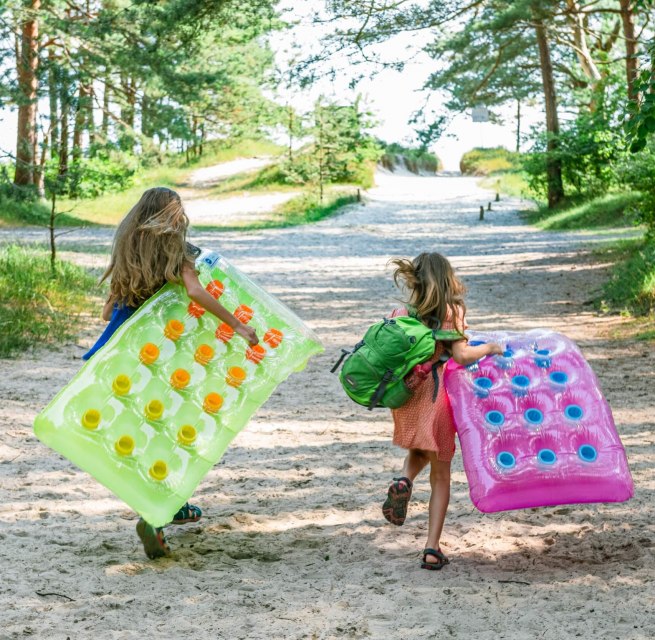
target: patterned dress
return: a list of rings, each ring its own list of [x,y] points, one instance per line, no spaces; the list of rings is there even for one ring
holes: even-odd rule
[[[439,387],[436,401],[433,402],[434,382],[431,374],[427,372],[427,368],[420,365],[407,378],[406,382],[414,394],[406,404],[392,411],[394,426],[393,444],[406,449],[417,449],[436,452],[439,461],[450,462],[455,454],[455,429],[450,405],[443,383],[443,366],[438,366]],[[430,363],[438,361],[445,348],[443,342],[438,342]],[[443,331],[456,329],[450,316],[442,324]],[[406,308],[400,308],[393,311],[390,317],[408,316]],[[458,328],[466,329],[465,318],[461,317]],[[419,371],[425,368],[425,373]]]

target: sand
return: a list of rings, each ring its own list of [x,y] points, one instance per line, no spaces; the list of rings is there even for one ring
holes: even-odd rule
[[[367,204],[350,206],[343,215],[310,226],[245,234],[193,234],[196,243],[217,248],[296,310],[323,338],[327,351],[282,385],[198,488],[194,499],[206,512],[201,523],[167,529],[175,557],[153,562],[145,557],[134,532],[136,516],[102,486],[36,440],[31,427],[34,416],[79,368],[81,355],[97,334],[101,323],[82,318],[80,339],[56,352],[41,350],[15,361],[0,361],[0,543],[3,551],[0,590],[0,639],[32,637],[49,639],[226,638],[534,639],[591,638],[644,639],[654,637],[655,543],[653,396],[655,361],[652,345],[608,338],[621,318],[597,315],[588,303],[607,271],[591,251],[614,235],[543,233],[523,224],[516,212],[520,202],[502,201],[479,222],[477,209],[491,197],[470,178],[428,178],[382,175]],[[452,563],[439,573],[420,570],[418,560],[426,535],[428,478],[419,477],[404,527],[389,526],[379,511],[390,478],[399,471],[403,453],[391,445],[391,421],[386,410],[370,413],[347,400],[329,369],[343,346],[353,345],[367,326],[397,304],[385,262],[393,255],[413,255],[428,248],[448,254],[468,286],[470,328],[519,330],[547,326],[575,338],[595,370],[613,410],[635,479],[636,498],[624,504],[569,506],[482,515],[471,504],[459,454],[455,458],[451,501],[442,546]],[[104,230],[88,230],[60,238],[67,256],[100,267],[112,234]],[[40,239],[41,231],[0,233],[0,242],[17,235],[26,240]]]

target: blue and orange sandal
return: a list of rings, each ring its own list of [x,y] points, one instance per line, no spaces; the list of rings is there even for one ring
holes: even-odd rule
[[[411,497],[413,484],[409,478],[404,477],[394,478],[388,490],[388,495],[382,507],[382,512],[385,519],[396,526],[401,526],[405,521],[407,513],[409,501]]]
[[[429,570],[441,570],[445,565],[449,564],[448,558],[438,549],[427,548],[423,550],[421,568]],[[438,561],[427,561],[427,557],[428,555],[436,557]]]
[[[172,554],[164,535],[163,528],[156,528],[149,524],[144,519],[140,518],[136,526],[137,533],[143,545],[146,555],[151,559],[155,559],[163,557],[168,557]]]
[[[178,525],[197,522],[202,518],[202,512],[200,508],[187,502],[183,505],[173,517],[171,524]]]

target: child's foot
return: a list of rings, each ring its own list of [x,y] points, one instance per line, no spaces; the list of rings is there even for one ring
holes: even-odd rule
[[[413,483],[409,478],[403,477],[399,478],[395,478],[389,488],[388,492],[388,496],[382,507],[383,516],[391,523],[395,525],[400,526],[404,523],[407,513],[409,501],[411,496]]]
[[[171,552],[170,548],[167,543],[162,528],[156,528],[147,523],[146,521],[140,518],[136,526],[136,531],[143,544],[144,550],[149,559],[153,559],[170,556]]]
[[[442,553],[440,549],[436,549],[426,548],[423,552],[421,568],[431,570],[439,570],[449,563],[448,558]]]
[[[187,502],[180,508],[173,518],[171,524],[178,525],[197,522],[202,516],[202,512],[200,508]]]

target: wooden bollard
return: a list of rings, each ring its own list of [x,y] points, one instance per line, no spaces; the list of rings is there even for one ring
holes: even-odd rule
[[[500,196],[499,192],[496,192],[496,194],[495,201],[498,202],[500,201]]]
[[[480,207],[479,216],[479,220],[484,220],[484,206],[481,205]]]
[[[358,187],[356,196],[357,198],[357,202],[360,202],[360,204],[362,200],[361,196],[361,192],[359,188]]]
[[[492,210],[491,206],[491,202],[488,203],[487,211],[491,211]]]

